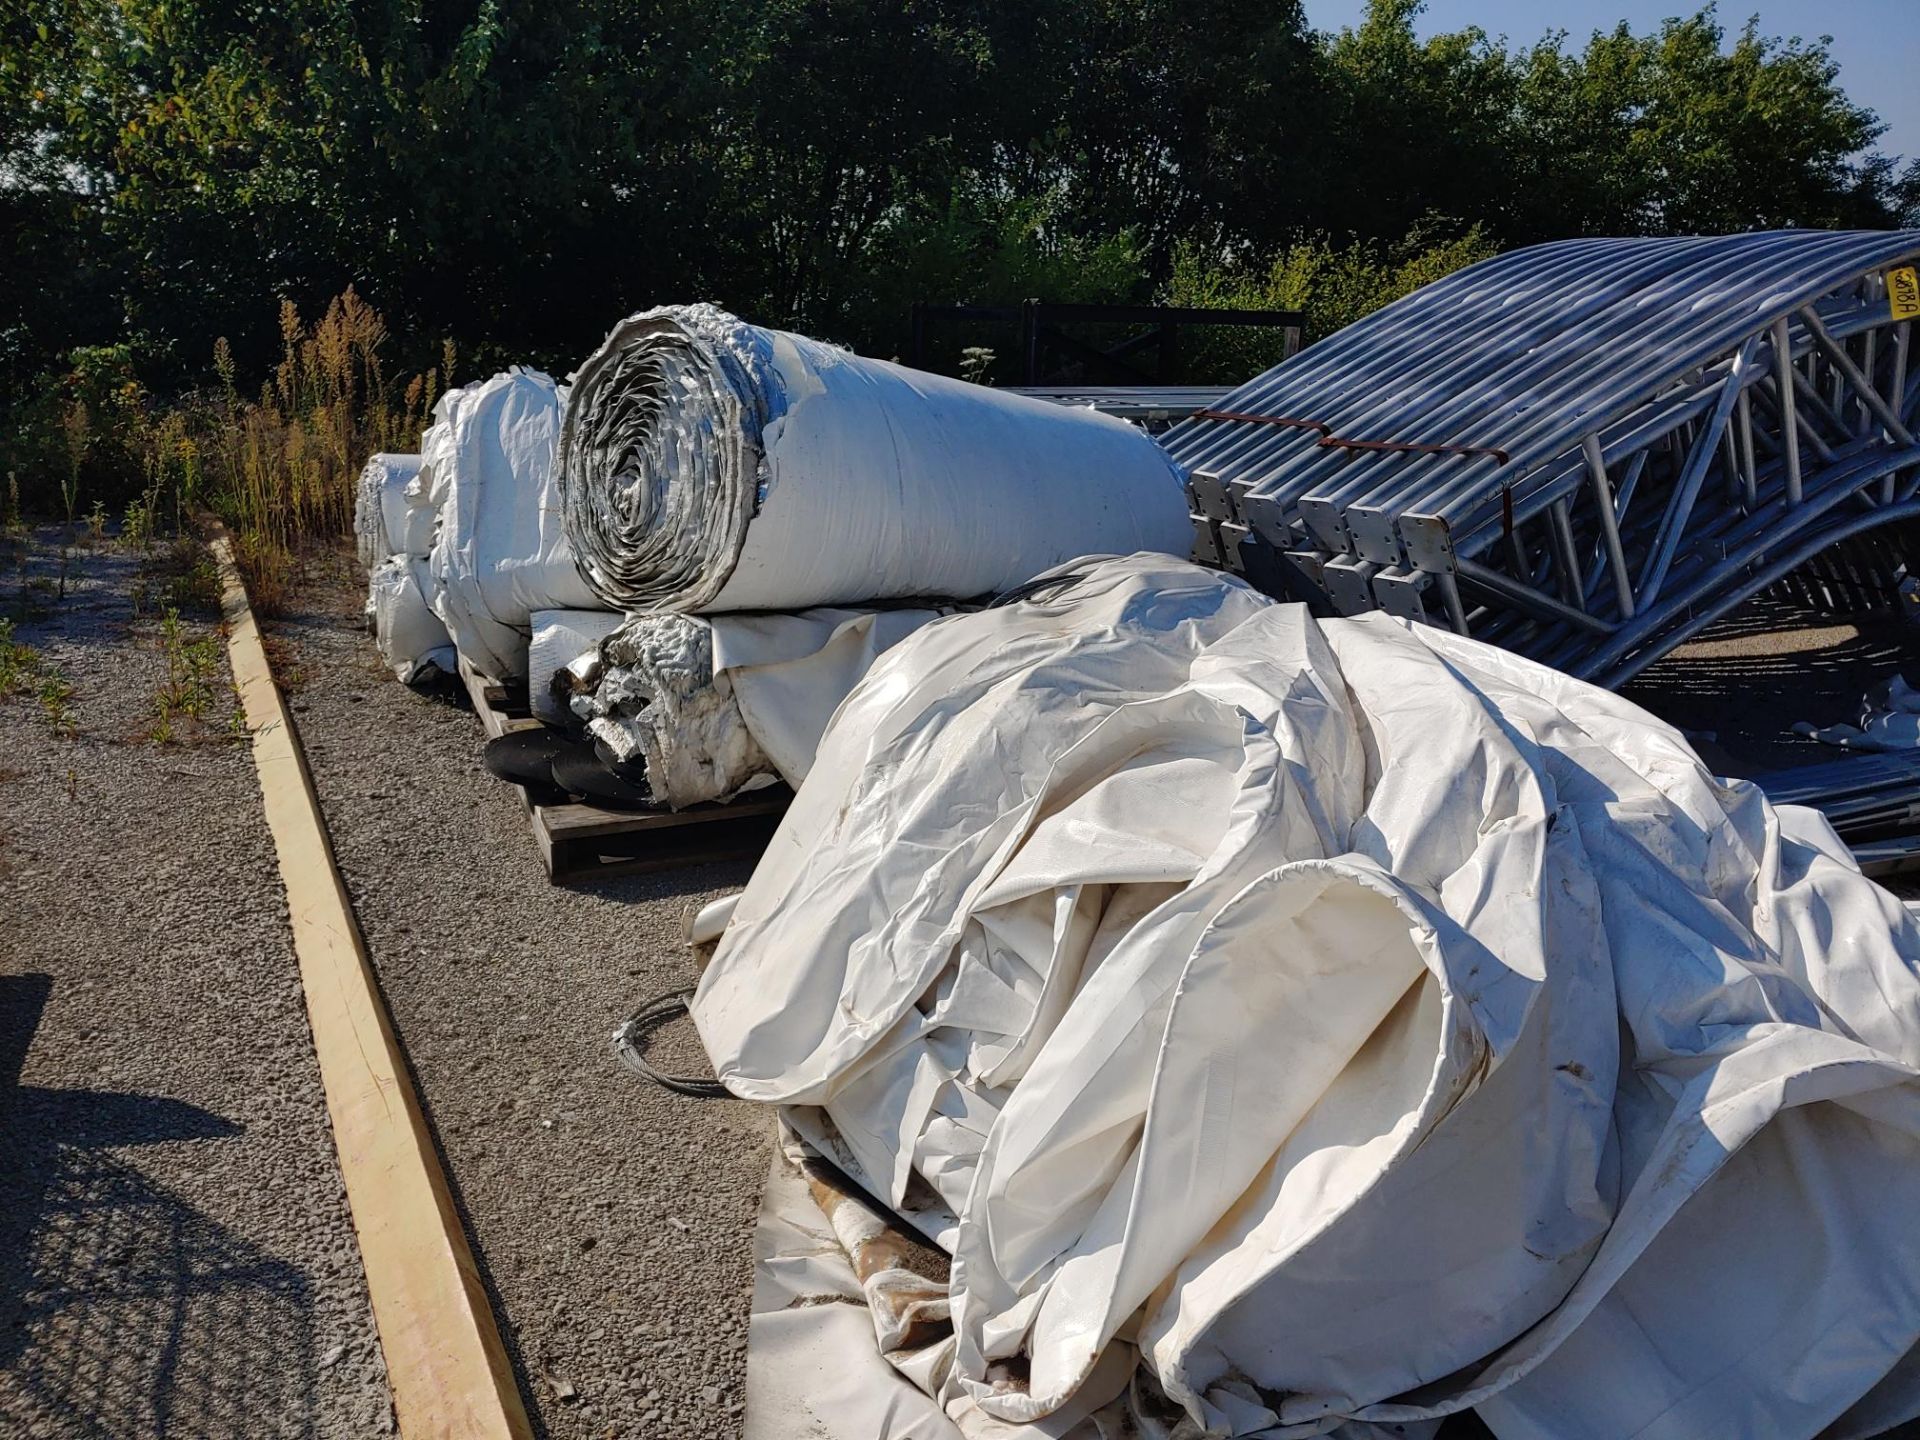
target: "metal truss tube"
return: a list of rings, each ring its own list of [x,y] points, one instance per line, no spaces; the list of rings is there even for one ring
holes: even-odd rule
[[[1751,367],[1760,337],[1751,337],[1741,349],[1706,427],[1696,440],[1654,544],[1654,550],[1638,590],[1638,603],[1643,607],[1653,604],[1679,545],[1685,524],[1691,515],[1707,467],[1718,447],[1719,439],[1731,415],[1735,399]]]
[[[1892,315],[1881,272],[1920,258],[1920,232],[1786,232],[1726,236],[1577,240],[1511,252],[1441,279],[1309,348],[1217,402],[1217,412],[1313,422],[1313,431],[1197,415],[1168,430],[1163,443],[1192,477],[1197,513],[1229,562],[1253,577],[1278,554],[1309,571],[1345,556],[1340,577],[1384,575],[1380,586],[1347,584],[1349,605],[1392,603],[1516,649],[1591,672],[1661,644],[1692,603],[1715,603],[1767,554],[1835,520],[1834,507],[1896,504],[1920,488],[1920,457],[1909,449],[1920,386],[1910,354],[1912,325]]]
[[[1857,396],[1896,440],[1905,445],[1913,444],[1912,436],[1841,345],[1827,331],[1810,306],[1801,308],[1800,314],[1817,343],[1855,391]]]
[[[1631,619],[1635,612],[1635,599],[1620,536],[1606,464],[1597,434],[1589,433],[1582,441],[1588,472],[1595,492],[1596,510],[1606,552],[1607,568],[1613,581],[1617,603],[1623,619]]]
[[[1797,545],[1784,556],[1745,578],[1741,584],[1710,604],[1695,611],[1664,635],[1658,648],[1649,648],[1601,673],[1586,677],[1613,690],[1621,687],[1662,656],[1732,610],[1745,599],[1773,584],[1835,543],[1897,521],[1920,518],[1920,501],[1909,501],[1856,516]]]

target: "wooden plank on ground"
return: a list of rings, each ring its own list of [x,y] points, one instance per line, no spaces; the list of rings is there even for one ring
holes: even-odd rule
[[[222,576],[232,669],[248,726],[267,819],[274,841],[336,1146],[402,1437],[408,1440],[525,1440],[531,1433],[523,1403],[334,860],[303,753],[271,673],[229,542],[223,534],[212,545]]]

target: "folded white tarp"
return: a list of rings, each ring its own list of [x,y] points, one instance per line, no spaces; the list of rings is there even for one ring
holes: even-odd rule
[[[969,1431],[1092,1410],[1119,1395],[1132,1345],[1163,1392],[1211,1434],[1293,1435],[1410,1424],[1473,1406],[1501,1437],[1867,1436],[1920,1412],[1920,1252],[1907,1233],[1920,1198],[1920,926],[1857,870],[1822,818],[1708,774],[1677,733],[1620,699],[1489,647],[1379,615],[1327,623],[1163,556],[1100,562],[1059,591],[927,627],[880,658],[835,716],[795,802],[738,905],[692,1008],[717,1072],[736,1094],[818,1110],[851,1173],[952,1251],[952,1336],[913,1373]]]
[[[1192,542],[1182,482],[1167,457],[1144,433],[1116,419],[870,360],[800,336],[752,327],[709,305],[655,309],[623,321],[575,374],[560,463],[567,529],[583,567],[608,609],[779,610],[917,596],[969,597],[1007,590],[1065,559],[1090,552],[1156,549],[1185,555]]]
[[[369,572],[394,554],[425,554],[431,545],[433,518],[431,511],[421,512],[407,500],[407,488],[419,476],[421,456],[378,452],[369,458],[359,477],[354,518],[357,551],[362,564]]]
[[[765,613],[695,617],[668,612],[630,616],[601,643],[599,666],[582,670],[572,709],[623,764],[643,763],[654,796],[674,809],[727,798],[781,779],[798,786],[834,711],[880,653],[942,613],[931,608],[872,611],[820,608],[789,614]]]
[[[431,582],[424,558],[397,554],[378,566],[370,576],[368,607],[372,616],[376,641],[383,659],[403,683],[418,684],[455,671],[457,660],[446,629],[425,596]]]
[[[602,608],[574,562],[561,521],[553,462],[566,395],[546,375],[517,367],[463,391],[447,412],[445,432],[430,434],[422,449],[431,469],[427,489],[439,502],[438,531],[431,554],[436,607],[463,659],[495,681],[526,676],[532,614],[538,610]]]

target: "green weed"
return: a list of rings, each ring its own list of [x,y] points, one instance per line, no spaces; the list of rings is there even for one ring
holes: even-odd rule
[[[0,617],[0,698],[30,694],[37,699],[54,729],[71,737],[76,729],[70,702],[75,693],[74,685],[57,667],[50,665],[37,650],[16,638],[14,621]]]
[[[0,697],[12,696],[36,685],[42,669],[42,659],[32,647],[15,640],[15,625],[12,619],[0,617]]]
[[[46,669],[42,675],[38,691],[38,698],[53,729],[72,737],[76,729],[73,714],[69,703],[75,692],[72,684],[58,669]]]
[[[148,734],[156,744],[166,744],[204,723],[214,708],[219,694],[223,663],[220,637],[211,634],[189,640],[177,609],[169,606],[162,614],[160,643],[166,666],[166,676],[155,695],[156,721]]]

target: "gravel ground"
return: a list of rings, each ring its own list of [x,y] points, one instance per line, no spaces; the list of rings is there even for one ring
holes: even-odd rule
[[[687,1099],[655,1088],[616,1065],[607,1042],[616,1025],[641,1002],[697,976],[683,941],[685,921],[706,900],[744,884],[750,865],[709,866],[563,888],[548,884],[516,794],[481,768],[482,727],[462,699],[418,695],[393,681],[360,626],[361,586],[344,554],[310,570],[286,615],[267,626],[323,804],[334,845],[537,1425],[552,1437],[735,1435],[740,1425],[752,1232],[771,1139],[771,1113],[742,1102]],[[700,1052],[682,1035],[667,1057],[685,1067]]]
[[[41,670],[0,701],[0,1314],[0,1435],[21,1436],[365,1437],[392,1428],[385,1379],[329,1132],[275,865],[248,750],[231,734],[232,690],[223,645],[205,621],[185,623],[179,637],[206,664],[205,722],[179,717],[170,743],[150,739],[168,664],[152,599],[135,620],[135,593],[166,588],[131,550],[109,543],[78,551],[66,598],[57,600],[55,532],[41,532],[29,543],[0,538],[0,611],[41,658]],[[50,710],[38,694],[55,667],[73,691]]]

